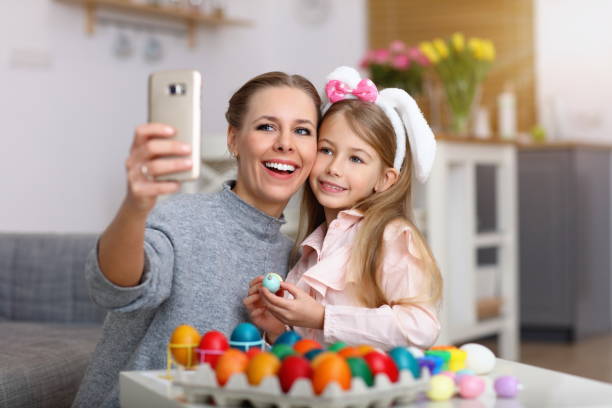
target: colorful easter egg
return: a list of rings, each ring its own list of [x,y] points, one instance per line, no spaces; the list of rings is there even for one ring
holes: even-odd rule
[[[337,353],[329,351],[324,351],[316,356],[315,358],[311,360],[311,365],[314,370],[320,363],[329,358],[339,357],[341,357],[337,355]]]
[[[360,357],[363,355],[357,347],[349,346],[347,346],[338,351],[339,355],[345,358],[354,357]]]
[[[291,346],[286,344],[280,343],[281,344],[276,344],[272,347],[270,351],[274,354],[281,360],[282,360],[288,356],[297,354],[297,353]]]
[[[277,374],[282,389],[285,393],[289,392],[293,384],[297,379],[302,378],[310,379],[312,376],[312,369],[308,360],[301,356],[294,355],[286,357],[282,362],[281,366]]]
[[[198,364],[198,357],[196,351],[200,342],[200,335],[194,327],[187,325],[179,325],[173,332],[170,339],[169,347],[172,355],[175,362],[187,368],[191,368]]]
[[[262,282],[262,286],[269,290],[270,292],[275,293],[279,291],[281,283],[283,280],[281,276],[275,273],[270,273],[266,274]]]
[[[434,376],[430,379],[429,388],[427,392],[427,396],[434,401],[445,401],[451,398],[455,391],[455,386],[454,382],[450,377],[443,375],[439,374]]]
[[[249,361],[246,353],[234,348],[230,348],[223,353],[217,362],[216,369],[215,368],[217,381],[220,386],[224,386],[232,375],[243,372],[246,370]]]
[[[462,375],[457,383],[459,389],[459,393],[462,398],[470,399],[477,398],[484,392],[485,388],[485,382],[481,377],[468,375]]]
[[[328,350],[331,351],[337,352],[341,350],[346,347],[347,347],[347,344],[345,342],[339,341],[332,344],[328,347]]]
[[[198,348],[201,363],[208,363],[214,369],[219,358],[222,353],[229,348],[229,344],[225,335],[218,331],[209,331],[202,336]]]
[[[414,378],[420,378],[421,373],[419,364],[416,358],[412,354],[409,350],[403,347],[396,347],[389,351],[388,354],[393,360],[400,371],[405,370],[410,371]]]
[[[249,359],[249,360],[253,358],[256,355],[263,352],[263,350],[257,347],[251,347],[246,353],[246,354]]]
[[[281,362],[276,355],[269,352],[261,352],[253,357],[248,363],[246,370],[246,373],[249,384],[254,385],[259,385],[264,378],[270,376],[275,376],[281,365]]]
[[[286,344],[292,347],[302,338],[297,332],[293,331],[286,331],[277,338],[274,344]]]
[[[497,378],[494,383],[494,387],[496,394],[498,398],[512,398],[516,397],[521,387],[519,382],[517,378],[513,376],[508,375],[506,376],[501,376]]]
[[[320,354],[326,351],[327,350],[315,348],[310,350],[306,353],[305,352],[304,357],[311,361],[315,358]]]
[[[372,372],[374,376],[379,373],[383,373],[386,374],[391,382],[397,382],[399,378],[399,372],[397,367],[391,357],[383,353],[377,351],[373,351],[363,356],[364,360],[366,361]]]
[[[233,331],[230,337],[230,346],[243,351],[247,351],[251,347],[261,347],[263,343],[261,335],[259,331],[253,324],[245,322],[246,323],[240,323]]]
[[[364,359],[360,357],[347,357],[346,361],[350,368],[351,374],[353,378],[362,378],[367,386],[372,386],[374,382],[374,379],[371,371],[368,365]]]
[[[467,343],[459,348],[468,354],[465,360],[465,368],[472,370],[478,375],[485,375],[491,372],[495,368],[496,360],[494,353],[486,347],[482,345],[474,343]]]
[[[305,354],[309,351],[316,348],[317,349],[322,349],[323,347],[317,341],[310,339],[302,339],[298,341],[293,345],[294,350],[300,354],[304,355]]]
[[[323,360],[318,365],[313,366],[312,385],[315,394],[320,395],[330,383],[335,382],[343,389],[347,391],[350,387],[351,381],[351,371],[349,366],[345,359],[335,353],[331,356]]]
[[[364,355],[369,353],[370,352],[375,351],[375,349],[373,346],[369,345],[361,344],[363,345],[358,345],[357,348],[360,353],[361,356],[365,356]]]

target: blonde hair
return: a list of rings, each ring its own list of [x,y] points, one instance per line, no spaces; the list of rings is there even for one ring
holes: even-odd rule
[[[423,304],[438,305],[442,295],[442,277],[429,248],[422,235],[412,220],[411,194],[412,190],[412,159],[410,149],[408,149],[396,183],[385,191],[373,194],[356,204],[353,208],[363,213],[364,217],[352,248],[348,266],[350,279],[355,284],[354,289],[359,300],[365,307],[374,308],[384,305],[412,305]],[[386,299],[381,286],[380,275],[383,259],[383,237],[386,226],[395,221],[399,221],[410,227],[424,275],[423,293],[414,297],[399,299]],[[392,167],[396,149],[396,137],[391,123],[381,108],[374,104],[352,99],[335,102],[326,113],[322,122],[334,115],[343,115],[352,130],[375,150],[381,159],[385,167]],[[309,184],[305,183],[301,205],[301,216],[296,243],[300,243],[321,224],[325,221],[324,210],[317,200]],[[298,251],[297,245],[292,252],[292,260],[296,259]]]

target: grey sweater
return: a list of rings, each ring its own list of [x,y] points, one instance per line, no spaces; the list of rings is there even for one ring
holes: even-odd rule
[[[243,201],[231,191],[231,181],[219,193],[207,194],[179,195],[158,204],[148,218],[145,233],[145,269],[141,284],[134,287],[120,287],[107,280],[100,270],[96,248],[90,253],[85,270],[92,300],[109,311],[104,324],[103,333],[72,407],[119,407],[118,384],[119,372],[127,370],[162,369],[166,367],[166,346],[174,329],[181,324],[193,325],[201,333],[211,330],[219,330],[229,336],[236,325],[249,319],[242,302],[248,290],[248,284],[254,277],[274,271],[285,277],[291,241],[278,230],[285,221],[267,215]]]

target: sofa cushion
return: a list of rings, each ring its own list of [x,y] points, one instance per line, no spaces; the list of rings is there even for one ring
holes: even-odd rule
[[[25,322],[0,322],[0,407],[70,407],[77,391],[93,352],[102,332],[102,326],[54,324],[41,324]]]
[[[98,307],[90,300],[84,274],[84,267],[87,255],[96,246],[97,234],[11,233],[0,233],[0,319],[16,321],[63,322],[102,322],[106,311]]]

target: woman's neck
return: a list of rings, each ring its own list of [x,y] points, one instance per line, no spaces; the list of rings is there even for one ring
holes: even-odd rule
[[[276,218],[280,218],[284,209],[286,208],[287,202],[281,203],[275,202],[269,203],[259,199],[248,191],[247,189],[243,187],[243,183],[236,182],[236,183],[232,189],[233,192],[245,202],[253,207],[254,207],[268,215]]]

